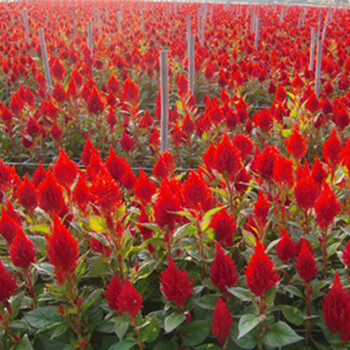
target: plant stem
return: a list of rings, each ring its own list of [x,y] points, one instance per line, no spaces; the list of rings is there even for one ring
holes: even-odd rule
[[[133,320],[133,324],[135,328],[136,334],[137,336],[139,349],[142,350],[144,349],[144,347],[143,343],[141,339],[140,330],[138,329],[137,320],[136,322],[136,317],[134,317]]]

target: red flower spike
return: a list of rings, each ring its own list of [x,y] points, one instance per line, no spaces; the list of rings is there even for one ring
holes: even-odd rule
[[[118,301],[123,285],[120,281],[118,277],[119,276],[113,276],[111,281],[107,287],[107,292],[104,293],[105,296],[108,302],[110,309],[117,311],[119,311],[118,306]]]
[[[0,234],[5,238],[6,242],[10,245],[16,236],[18,229],[20,228],[16,220],[9,215],[6,209],[2,206],[1,216],[0,221]]]
[[[335,216],[339,214],[341,208],[340,203],[337,197],[333,191],[324,180],[322,191],[318,199],[315,203],[314,207],[316,212],[316,218],[317,222],[322,229],[326,229],[330,225],[333,223]]]
[[[69,158],[62,148],[60,148],[60,151],[59,156],[53,167],[53,171],[54,175],[57,180],[61,185],[66,187],[70,187],[75,179],[78,173],[78,165]]]
[[[222,174],[227,178],[234,176],[241,168],[241,162],[239,152],[231,143],[226,133],[225,134],[221,142],[217,145],[214,156],[214,167],[218,172]]]
[[[162,285],[160,289],[163,293],[166,299],[175,303],[178,308],[181,308],[189,297],[190,297],[193,291],[193,279],[188,279],[188,275],[187,271],[182,271],[176,268],[175,264],[173,260],[169,254],[168,257],[168,268],[161,273],[160,281]]]
[[[53,77],[55,77],[58,81],[62,81],[64,79],[65,69],[65,68],[59,60],[57,57],[56,59],[52,67],[51,66],[51,70]]]
[[[132,105],[136,106],[138,101],[139,95],[139,88],[132,79],[128,76],[126,80],[124,81],[122,95],[122,101],[124,102],[128,101],[132,103]]]
[[[107,82],[107,87],[108,91],[114,94],[115,95],[119,93],[120,87],[120,83],[116,78],[113,73],[112,73],[110,77]]]
[[[45,211],[51,214],[56,213],[61,216],[62,213],[67,209],[64,201],[62,188],[59,185],[50,170],[47,174],[46,179],[39,185],[38,190],[38,194],[39,206]]]
[[[238,277],[234,263],[231,258],[227,255],[225,255],[223,250],[220,245],[216,242],[216,250],[215,257],[211,265],[210,272],[210,278],[212,282],[220,291],[224,293],[228,293],[227,287],[232,287],[236,285]]]
[[[36,250],[31,240],[26,237],[22,229],[23,228],[18,227],[17,234],[15,238],[9,251],[12,262],[14,266],[20,267],[25,269],[29,267],[33,263],[35,262],[35,258]]]
[[[257,172],[262,178],[268,181],[272,180],[273,176],[273,172],[274,164],[277,159],[280,155],[279,151],[275,146],[271,147],[267,145],[261,153],[257,152],[253,160],[253,171]]]
[[[12,276],[8,270],[6,270],[1,260],[0,261],[0,304],[1,304],[8,300],[10,297],[16,290],[18,288],[15,277]]]
[[[53,121],[52,125],[49,131],[52,138],[57,141],[60,141],[61,137],[62,137],[63,131],[57,124],[56,121]]]
[[[46,172],[42,165],[41,159],[39,162],[39,165],[33,176],[33,184],[36,188],[44,181],[45,181],[47,173]]]
[[[257,222],[260,228],[264,228],[267,222],[267,217],[270,209],[270,205],[269,202],[261,191],[259,189],[257,200],[254,205],[254,209],[253,209],[255,216]]]
[[[143,224],[150,223],[150,221],[149,217],[146,212],[143,206],[141,208],[141,213],[139,217],[138,223],[136,224],[144,240],[150,239],[151,238],[153,234],[153,230],[150,229],[143,226],[141,225]]]
[[[121,314],[125,313],[129,314],[130,317],[134,319],[142,307],[142,298],[133,285],[129,280],[126,280],[118,296],[117,301],[117,306],[118,310]]]
[[[306,177],[302,177],[297,183],[294,190],[294,194],[297,204],[302,210],[306,211],[314,206],[314,204],[320,193],[320,186],[314,180],[311,175]]]
[[[287,94],[282,84],[279,84],[279,85],[276,92],[276,99],[277,101],[282,102],[287,98]]]
[[[287,231],[280,229],[281,233],[281,238],[277,244],[275,248],[278,257],[284,264],[288,264],[289,260],[293,259],[297,254],[297,245],[295,241],[293,241]]]
[[[37,191],[35,187],[28,179],[27,173],[25,174],[24,183],[20,184],[17,192],[17,196],[19,203],[23,205],[25,207],[27,211],[31,213],[37,207],[38,201]]]
[[[58,216],[54,214],[53,221],[53,228],[51,236],[47,236],[47,252],[50,263],[54,266],[54,270],[56,274],[58,282],[62,284],[66,275],[72,271],[76,266],[79,253],[77,242],[66,228],[61,222]]]
[[[321,162],[318,158],[319,157],[315,157],[315,161],[312,167],[311,171],[311,175],[314,180],[317,184],[321,186],[323,182],[323,181],[327,176],[328,173],[327,172],[324,168]]]
[[[289,138],[289,139],[285,141],[287,148],[288,153],[293,156],[298,160],[302,159],[305,155],[307,151],[307,140],[300,133],[297,124],[294,128],[293,132]]]
[[[185,202],[188,208],[207,211],[211,209],[213,202],[213,197],[212,199],[210,188],[203,178],[201,174],[197,173],[192,170],[191,169],[189,175],[187,179],[183,184],[182,189],[182,194]]]
[[[85,179],[81,174],[74,189],[73,196],[73,200],[79,207],[81,209],[84,211],[86,210],[87,206],[90,201],[90,192],[89,188],[86,183]]]
[[[232,215],[228,214],[226,209],[223,209],[218,212],[214,214],[212,218],[210,223],[210,227],[215,231],[217,236],[217,240],[224,246],[233,246],[233,238],[235,234],[236,223],[234,218]]]
[[[328,140],[324,143],[323,150],[323,156],[325,160],[331,168],[333,172],[335,168],[336,167],[340,160],[341,143],[340,142],[337,136],[337,132],[333,129],[331,134]]]
[[[239,151],[240,156],[242,160],[246,160],[246,159],[249,155],[253,153],[253,146],[254,146],[253,142],[250,138],[243,134],[239,134],[235,135],[232,141],[233,146]]]
[[[315,93],[311,89],[310,95],[307,100],[306,104],[306,108],[313,114],[317,112],[320,108],[320,103]]]
[[[128,163],[124,174],[122,178],[121,183],[126,189],[130,191],[134,189],[137,179]]]
[[[347,267],[349,270],[350,268],[350,242],[349,240],[345,247],[346,248],[342,250],[342,254],[343,262]]]
[[[307,285],[309,285],[312,279],[316,276],[317,272],[317,268],[315,259],[307,244],[303,241],[301,249],[297,258],[296,265],[297,271],[299,275],[304,281]]]
[[[156,184],[150,180],[142,168],[140,170],[139,177],[135,184],[135,195],[140,199],[144,206],[151,202],[151,200],[152,196],[156,193],[157,189]]]
[[[105,257],[109,257],[111,253],[109,247],[103,244],[99,241],[93,237],[91,237],[90,240],[90,247],[95,251],[105,256]]]
[[[217,303],[213,314],[212,333],[217,339],[220,344],[223,345],[229,335],[230,331],[233,321],[233,319],[226,305],[219,296],[217,299]]]
[[[87,100],[87,105],[89,113],[96,114],[102,114],[104,110],[104,105],[102,101],[101,100],[100,95],[96,87],[94,87],[91,92]]]
[[[82,160],[83,165],[87,168],[89,164],[91,156],[94,153],[99,153],[92,143],[89,137],[86,137],[86,141],[81,158]]]
[[[134,141],[132,137],[128,135],[124,128],[123,130],[123,134],[121,139],[120,140],[120,145],[123,151],[127,153],[133,151],[135,147],[134,145]]]
[[[254,253],[252,255],[247,267],[245,268],[246,282],[247,285],[256,296],[263,297],[266,291],[276,285],[278,281],[280,276],[277,272],[277,269],[274,269],[274,266],[268,255],[266,253],[261,243],[257,240]]]
[[[293,187],[294,182],[293,169],[293,162],[292,160],[282,156],[279,156],[274,163],[273,170],[273,180],[282,186],[285,185],[289,188]]]
[[[350,295],[349,291],[343,289],[343,285],[339,278],[338,272],[336,272],[334,281],[331,289],[324,297],[322,303],[323,317],[328,328],[331,333],[337,333],[340,337],[342,341],[346,343],[350,340]]]
[[[162,154],[160,154],[157,161],[154,166],[153,171],[154,176],[159,179],[164,179],[165,177],[169,177],[170,174],[174,167],[173,158],[172,154],[167,151]]]

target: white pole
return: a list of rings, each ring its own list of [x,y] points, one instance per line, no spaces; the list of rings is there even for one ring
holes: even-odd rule
[[[320,94],[321,76],[321,69],[322,51],[322,42],[320,38],[317,42],[317,55],[316,62],[315,81],[315,89],[316,95],[319,99]]]
[[[52,91],[52,82],[51,75],[48,62],[48,58],[45,41],[44,35],[43,28],[39,28],[39,34],[41,50],[44,67],[44,71],[46,80],[46,84],[49,95]]]
[[[195,53],[195,46],[194,35],[189,35],[188,38],[188,77],[189,89],[194,95],[194,83],[195,65],[194,59]]]
[[[26,42],[29,42],[29,30],[28,17],[28,13],[26,8],[24,11],[24,17],[25,33],[25,38]]]
[[[91,53],[91,57],[93,53],[93,48],[92,31],[92,24],[90,20],[88,23],[87,32],[88,30],[88,47]]]
[[[312,71],[314,67],[314,63],[315,49],[316,35],[316,31],[315,27],[312,27],[311,35],[310,52],[309,70]]]
[[[260,22],[260,17],[258,16],[256,20],[256,26],[255,37],[255,41],[254,45],[256,50],[258,50],[259,38]]]
[[[163,49],[160,53],[160,73],[161,95],[161,154],[168,150],[168,130],[169,108],[168,83],[168,64],[167,51]]]

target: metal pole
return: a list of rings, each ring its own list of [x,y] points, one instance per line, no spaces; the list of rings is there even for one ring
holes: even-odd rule
[[[161,154],[168,150],[168,130],[169,108],[168,83],[168,64],[167,51],[163,49],[160,53],[160,73],[161,95]]]
[[[45,76],[46,80],[47,89],[49,94],[51,94],[52,90],[52,82],[51,75],[48,62],[48,58],[45,41],[44,36],[43,28],[39,28],[39,34],[41,50],[43,60]]]
[[[189,35],[188,40],[188,77],[189,89],[194,95],[194,83],[195,65],[194,59],[195,53],[195,44],[194,35]]]

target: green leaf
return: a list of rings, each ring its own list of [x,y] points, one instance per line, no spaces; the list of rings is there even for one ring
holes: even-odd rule
[[[233,295],[237,297],[239,299],[243,301],[250,301],[254,299],[254,296],[250,290],[240,287],[230,287],[232,288],[227,288],[228,292]]]
[[[187,346],[194,346],[199,344],[205,340],[210,333],[211,331],[210,323],[204,320],[200,320],[189,323],[185,324],[183,328],[184,340],[184,345]]]
[[[127,331],[129,326],[129,321],[122,317],[115,317],[117,318],[113,318],[114,325],[113,329],[115,333],[121,341],[123,339]]]
[[[136,343],[135,341],[130,339],[127,339],[111,346],[108,350],[127,350],[132,348]]]
[[[18,344],[17,342],[16,348],[15,346],[14,350],[34,350],[31,344],[27,334],[25,334],[22,338]]]
[[[301,298],[305,298],[304,297],[302,293],[297,287],[291,285],[287,285],[283,287],[285,291],[289,292],[290,293],[295,296],[297,296]]]
[[[155,224],[149,223],[141,223],[140,225],[144,227],[152,230],[162,235],[163,235],[163,232],[159,226]]]
[[[98,216],[90,216],[89,219],[89,223],[91,230],[92,230],[98,233],[102,233],[106,232],[107,228],[106,224],[106,220],[102,217]]]
[[[195,350],[220,350],[223,348],[215,344],[211,343],[209,344],[204,344],[196,347]]]
[[[292,323],[293,324],[298,326],[302,325],[304,321],[302,316],[299,314],[301,313],[299,309],[295,307],[288,305],[280,305],[276,307],[282,311],[282,312],[287,321]]]
[[[242,316],[239,322],[238,327],[239,333],[237,339],[238,340],[243,337],[252,330],[261,322],[267,317],[264,315],[257,316],[253,314],[247,314]]]
[[[32,311],[31,311],[24,315],[24,316],[28,322],[32,327],[40,329],[45,328],[50,328],[58,325],[64,321],[64,318],[56,312],[56,311],[53,307],[49,306],[44,306],[46,307],[40,307]]]
[[[100,289],[96,289],[89,295],[87,299],[84,300],[81,308],[82,312],[83,312],[89,309],[99,298],[102,292],[102,290]]]
[[[186,318],[186,315],[184,314],[179,314],[174,312],[165,318],[164,322],[164,326],[165,332],[166,334],[171,332],[175,329],[181,324],[183,323]]]
[[[263,336],[263,341],[265,345],[273,347],[280,347],[288,345],[300,341],[305,338],[299,336],[287,323],[280,321],[275,324],[269,328],[269,329]]]
[[[103,234],[96,232],[89,232],[89,235],[96,239],[98,241],[102,244],[106,246],[109,246],[109,242],[108,242]]]
[[[249,349],[256,349],[257,345],[256,340],[256,336],[253,331],[252,333],[248,333],[245,337],[239,339],[233,338],[232,338],[235,343],[239,346],[239,348],[251,350]]]
[[[28,230],[49,234],[51,233],[51,229],[49,225],[45,224],[41,224],[39,225],[35,225],[27,227]]]
[[[203,220],[205,220],[211,216],[225,208],[226,207],[217,207],[215,208],[214,208],[206,212],[203,217]]]
[[[158,342],[154,347],[153,350],[176,350],[178,349],[176,345],[171,342],[167,340],[168,341],[161,340],[163,341]]]
[[[16,318],[20,310],[21,305],[24,297],[24,292],[22,292],[18,294],[12,297],[11,297],[10,301],[11,307],[11,318],[12,320]]]
[[[140,329],[141,339],[144,342],[151,342],[155,340],[158,336],[159,332],[159,328],[158,323],[156,318],[152,318],[149,322],[147,322],[145,326],[144,326]]]
[[[54,269],[53,265],[52,265],[48,263],[42,263],[38,264],[32,264],[34,267],[39,273],[39,274],[44,275],[51,277],[55,277]]]
[[[216,306],[217,300],[217,296],[213,295],[204,295],[204,296],[196,300],[196,304],[202,308],[205,309],[210,310],[214,310]]]
[[[56,327],[55,328],[51,336],[51,339],[53,339],[58,337],[65,333],[68,328],[68,327],[67,323],[62,323]]]

